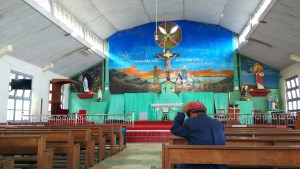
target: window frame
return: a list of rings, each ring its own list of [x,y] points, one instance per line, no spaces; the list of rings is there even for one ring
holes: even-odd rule
[[[19,122],[24,120],[26,119],[23,119],[24,112],[28,112],[28,114],[26,113],[25,115],[31,115],[31,104],[32,90],[29,90],[29,95],[27,92],[28,97],[26,97],[24,96],[27,90],[23,90],[19,89],[13,91],[13,95],[11,92],[11,84],[9,84],[9,90],[7,108],[7,121],[10,122]],[[33,77],[33,76],[23,73],[17,71],[11,70],[10,75],[10,83],[12,79],[32,79]],[[18,108],[17,102],[18,103],[19,101],[19,104],[21,100],[21,108]],[[18,119],[19,113],[17,113],[21,111],[21,117],[19,118]],[[28,103],[30,104],[25,106],[24,102],[30,102]],[[21,91],[23,93],[20,95],[17,94]],[[13,105],[9,104],[11,103],[11,100],[13,100]],[[28,110],[25,110],[26,107],[28,107]],[[14,78],[11,77],[15,76],[14,77]]]
[[[286,94],[286,104],[288,112],[292,113],[297,114],[297,112],[300,112],[300,102],[299,85],[299,79],[297,75],[286,79],[285,78]],[[294,82],[294,86],[293,84],[292,82]],[[295,107],[296,105],[296,109]]]

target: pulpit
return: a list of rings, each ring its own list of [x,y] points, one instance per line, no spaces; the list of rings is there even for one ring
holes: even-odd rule
[[[238,125],[240,124],[239,120],[240,110],[238,106],[238,104],[230,104],[227,109],[228,109],[229,123],[229,124],[234,125]]]
[[[173,108],[177,108],[177,109],[181,107],[182,105],[182,103],[163,103],[161,104],[157,103],[155,104],[151,104],[151,107],[155,108],[162,109],[163,115],[162,120],[164,121],[168,121],[168,115],[167,115],[170,109]]]

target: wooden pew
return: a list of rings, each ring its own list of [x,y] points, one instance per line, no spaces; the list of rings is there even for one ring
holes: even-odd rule
[[[300,147],[274,146],[259,146],[255,147],[251,146],[241,146],[237,147],[233,146],[212,146],[190,145],[168,145],[162,144],[162,168],[167,169],[171,168],[175,164],[226,164],[234,166],[266,166],[287,167],[300,168]],[[194,158],[199,157],[201,158]]]
[[[4,160],[0,160],[0,169],[14,169],[14,160],[12,159],[2,159]]]
[[[300,138],[300,130],[289,130],[285,131],[232,131],[226,132],[225,130],[225,134],[227,138],[230,137],[254,137],[265,138],[274,137],[281,138],[296,137]]]
[[[225,127],[225,132],[236,132],[240,131],[238,132],[249,131],[267,131],[265,132],[272,131],[290,131],[293,129],[289,128],[283,128],[267,127]]]
[[[46,140],[44,136],[36,135],[29,135],[25,136],[0,136],[0,152],[1,156],[0,158],[10,158],[14,159],[15,162],[22,161],[36,161],[36,165],[38,169],[52,169],[53,167],[53,153],[54,149],[46,149]],[[31,155],[29,156],[16,156],[14,155]]]
[[[300,138],[288,137],[290,138],[281,138],[273,137],[263,138],[241,137],[228,137],[230,138],[226,138],[226,145],[238,145],[257,146],[276,146],[281,145],[279,146],[287,145],[291,145],[300,146]],[[176,136],[175,137],[174,135],[169,137],[169,144],[174,145],[187,145],[187,140],[184,138]]]
[[[17,129],[13,130],[8,130],[0,131],[0,135],[9,136],[13,136],[13,135],[17,136],[30,135],[39,135],[43,136],[46,141],[46,147],[49,148],[54,148],[54,155],[67,155],[67,162],[66,164],[68,169],[79,169],[80,167],[79,163],[80,161],[80,144],[75,144],[74,139],[74,133],[71,131],[59,131],[39,130],[32,130]]]
[[[14,131],[14,132],[18,131],[23,132],[21,131],[32,132],[49,132],[54,134],[52,135],[56,135],[54,133],[64,132],[68,132],[68,131],[72,132],[73,137],[72,142],[73,143],[79,143],[79,153],[81,149],[85,150],[84,162],[85,160],[85,165],[86,167],[93,166],[94,162],[95,148],[94,150],[95,145],[95,141],[93,139],[92,141],[91,131],[92,130],[88,129],[73,127],[64,128],[56,127],[52,127],[34,126],[16,126],[12,128],[5,128],[5,131]],[[77,159],[77,155],[76,158],[80,163],[80,159],[81,158]],[[79,158],[80,157],[80,153],[79,154]]]

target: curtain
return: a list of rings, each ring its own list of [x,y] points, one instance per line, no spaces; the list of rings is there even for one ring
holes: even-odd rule
[[[122,94],[118,94],[116,95],[111,95],[111,97],[109,109],[108,114],[123,114],[124,112],[124,103],[125,105],[124,95]]]
[[[214,93],[214,101],[217,114],[218,113],[223,113],[227,114],[228,100],[228,93]],[[218,109],[224,109],[224,111],[218,111]]]
[[[238,105],[240,109],[240,115],[239,120],[241,124],[253,124],[252,114],[253,110],[253,102],[251,101],[236,101],[235,104],[239,104]]]
[[[154,103],[155,95],[157,94],[153,93],[126,93],[124,94],[125,100],[125,113],[128,114],[132,113],[132,109],[133,110],[135,111],[134,118],[135,120],[139,120],[140,118],[140,113],[147,113],[147,116],[148,120],[151,120],[152,114],[151,116],[151,112],[148,111],[152,109],[149,109],[149,108],[152,103]]]
[[[213,92],[198,92],[190,93],[184,92],[186,93],[181,93],[180,96],[183,104],[186,104],[188,102],[193,102],[198,101],[203,103],[207,108],[207,114],[214,114],[214,97]]]

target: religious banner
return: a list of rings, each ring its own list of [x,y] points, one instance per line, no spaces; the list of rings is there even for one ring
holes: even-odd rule
[[[162,89],[162,84],[167,83],[176,84],[172,92],[176,93],[193,91],[192,92],[204,91],[221,92],[232,91],[233,85],[233,57],[236,46],[234,33],[219,26],[187,21],[178,21],[172,22],[161,23],[155,30],[155,23],[151,23],[140,26],[119,32],[113,35],[108,39],[109,49],[110,89],[111,93],[115,94],[122,93],[155,92],[160,93]],[[159,38],[155,38],[157,32]]]
[[[78,83],[72,83],[70,87],[70,91],[78,93],[79,92],[99,92],[99,88],[100,90],[102,87],[102,63],[98,64],[70,78]]]
[[[249,89],[278,89],[279,87],[280,72],[279,71],[259,62],[243,56],[241,56],[240,58],[241,64],[241,83],[246,83],[249,87]]]

